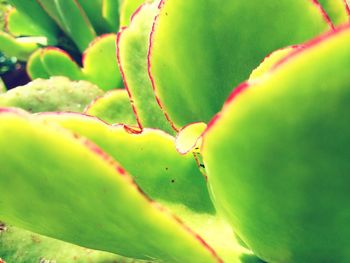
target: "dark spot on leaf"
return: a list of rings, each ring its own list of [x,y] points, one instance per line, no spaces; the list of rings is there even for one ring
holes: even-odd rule
[[[173,179],[172,178],[171,183],[175,183],[175,179]]]
[[[6,229],[7,229],[5,224],[1,222],[0,223],[0,233],[6,231]],[[0,262],[1,263],[1,260]]]
[[[164,169],[167,171],[170,169],[167,167]]]
[[[205,168],[204,164],[200,164],[200,167]]]

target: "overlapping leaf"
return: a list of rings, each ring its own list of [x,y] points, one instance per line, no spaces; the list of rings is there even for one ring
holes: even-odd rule
[[[53,41],[56,41],[59,31],[59,29],[55,23],[51,18],[42,8],[38,1],[34,0],[29,0],[25,1],[19,0],[9,0],[9,4],[10,3],[17,8],[16,9],[21,13],[21,15],[25,16],[27,20],[31,21],[31,24],[33,24],[40,29],[41,32],[45,32],[44,36]]]
[[[73,114],[45,114],[40,116],[46,120],[54,121],[66,128],[89,139],[95,143],[111,156],[115,158],[134,178],[136,182],[146,193],[154,199],[183,204],[196,211],[209,213],[213,213],[214,211],[206,186],[206,180],[199,171],[196,163],[191,153],[183,156],[178,153],[175,148],[175,141],[173,137],[161,131],[145,129],[142,133],[136,134],[131,131],[129,132],[121,126],[112,128],[95,119]]]
[[[22,39],[17,39],[10,35],[4,32],[0,31],[0,47],[1,51],[9,57],[16,57],[20,60],[27,60],[30,55],[38,48],[38,45],[36,41],[35,43],[35,39],[29,38]]]
[[[120,88],[122,84],[117,62],[114,58],[116,51],[115,34],[106,34],[94,40],[89,47],[84,53],[82,69],[64,50],[51,47],[40,50],[32,54],[28,62],[27,67],[28,73],[32,79],[39,78],[46,78],[49,76],[65,76],[73,80],[87,80],[97,85],[102,89],[107,90],[115,88]]]
[[[328,23],[317,5],[311,1],[298,0],[294,1],[283,0],[277,2],[272,0],[266,1],[229,1],[219,4],[215,1],[208,0],[201,4],[197,1],[170,1],[162,0],[160,8],[160,13],[154,24],[149,55],[150,72],[154,87],[163,107],[173,121],[180,127],[192,122],[202,121],[207,122],[218,110],[235,85],[248,78],[249,74],[266,55],[279,48],[303,42],[329,29]]]
[[[97,117],[110,124],[114,124],[117,123],[121,124],[125,124],[129,126],[137,126],[136,118],[130,103],[129,97],[126,90],[114,90],[110,91],[103,96],[97,99],[90,104],[85,111],[86,114]]]
[[[348,250],[350,229],[348,225],[350,206],[344,201],[350,198],[347,186],[349,182],[348,174],[350,153],[348,148],[350,129],[347,114],[349,110],[350,27],[313,42],[305,48],[295,53],[264,77],[251,84],[240,85],[240,92],[233,93],[221,112],[212,122],[205,135],[203,153],[210,184],[217,206],[224,210],[236,230],[255,253],[269,262],[347,262],[350,258]]]
[[[161,109],[160,109],[155,97],[151,82],[148,75],[147,66],[147,54],[148,50],[149,36],[154,18],[158,13],[158,3],[146,4],[134,15],[131,25],[118,34],[118,59],[121,71],[124,79],[125,85],[129,92],[133,106],[137,115],[138,120],[140,127],[149,127],[161,129],[171,133],[172,129]]]
[[[347,6],[346,0],[318,0],[318,1],[322,6],[329,17],[335,26],[341,25],[350,22],[350,14],[349,10]]]
[[[0,194],[0,217],[7,222],[32,231],[76,244],[121,254],[126,256],[144,259],[153,259],[158,258],[170,262],[189,262],[194,258],[199,262],[220,262],[220,260],[210,247],[157,205],[144,196],[132,181],[128,174],[99,148],[85,139],[79,139],[71,133],[47,122],[34,119],[28,115],[7,110],[2,110],[0,117],[0,147],[2,151],[1,165],[2,169],[0,173],[1,181],[6,181],[6,187]],[[13,196],[13,188],[19,194]],[[11,142],[11,147],[6,146]]]
[[[122,126],[111,127],[94,119],[75,114],[53,114],[41,114],[40,117],[46,121],[53,122],[78,134],[85,136],[94,142],[111,156],[118,160],[123,167],[130,171],[138,185],[150,196],[170,209],[187,224],[204,238],[216,251],[221,258],[228,262],[246,262],[247,258],[254,262],[258,262],[258,259],[250,255],[250,251],[239,245],[229,225],[215,214],[205,184],[205,179],[199,171],[196,163],[191,154],[181,155],[176,152],[174,145],[174,138],[160,131],[145,128],[142,133],[136,134]]]

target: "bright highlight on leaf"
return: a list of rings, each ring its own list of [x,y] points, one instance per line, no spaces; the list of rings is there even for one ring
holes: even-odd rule
[[[0,50],[4,53],[9,57],[16,57],[20,60],[27,60],[31,53],[32,53],[38,48],[38,44],[34,41],[36,40],[22,42],[19,40],[4,32],[0,31]]]
[[[177,151],[181,154],[185,154],[191,151],[198,152],[201,145],[201,136],[203,132],[206,128],[208,126],[204,123],[194,123],[184,127],[182,130],[180,130],[176,137],[176,147]]]

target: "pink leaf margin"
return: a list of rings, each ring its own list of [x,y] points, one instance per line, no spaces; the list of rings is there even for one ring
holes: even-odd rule
[[[94,143],[86,138],[75,133],[73,133],[68,130],[66,131],[71,133],[71,136],[75,139],[84,145],[87,149],[104,161],[116,171],[116,176],[122,176],[128,181],[129,185],[133,188],[148,202],[150,206],[174,220],[177,224],[202,245],[202,247],[206,250],[212,255],[216,262],[221,263],[225,262],[220,258],[216,252],[203,238],[184,223],[180,218],[173,214],[167,209],[156,202],[146,195],[144,191],[138,186],[134,180],[122,166],[121,166],[110,156],[102,149]],[[7,114],[14,115],[22,117],[27,117],[31,115],[22,110],[15,108],[0,108],[0,115]],[[85,118],[92,118],[99,121],[99,119],[97,118],[78,113],[51,112],[49,113],[40,113],[36,115],[73,115]],[[109,125],[103,122],[101,122],[105,125]]]
[[[154,34],[156,29],[156,27],[159,21],[159,15],[161,12],[167,0],[161,0],[158,6],[159,12],[159,13],[154,19],[151,32],[150,34],[149,47],[147,58],[148,68],[148,74],[151,81],[153,90],[158,104],[165,116],[168,121],[175,132],[179,132],[179,127],[177,127],[165,109],[164,105],[160,98],[158,94],[157,87],[155,80],[152,73],[152,65],[151,60],[153,49],[154,38]],[[324,20],[331,30],[334,31],[335,27],[326,12],[318,1],[319,0],[307,0],[309,1],[319,10]],[[238,86],[240,87],[241,85],[245,86],[242,84]],[[208,126],[207,130],[209,128],[209,124]],[[349,13],[350,15],[350,11],[349,9]],[[249,87],[249,84],[245,84],[248,85]]]

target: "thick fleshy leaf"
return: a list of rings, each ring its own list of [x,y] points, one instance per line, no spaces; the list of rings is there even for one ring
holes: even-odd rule
[[[73,41],[78,47],[82,53],[88,46],[91,41],[96,37],[96,33],[87,16],[81,8],[77,1],[55,0],[56,7],[59,15],[63,23],[65,30]]]
[[[100,119],[110,124],[118,123],[123,124],[130,126],[136,126],[137,124],[134,112],[130,103],[129,97],[126,90],[118,89],[120,90],[113,90],[108,92],[103,96],[97,99],[90,104],[85,111],[85,114],[98,117]]]
[[[13,8],[9,12],[6,17],[6,30],[11,33],[11,35],[19,37],[22,36],[45,36],[47,35],[45,31],[35,23],[32,23],[32,20],[30,19],[25,15],[19,12],[17,9]],[[48,39],[47,43],[51,45],[53,45],[57,44],[57,39],[55,38],[53,39]]]
[[[117,32],[119,28],[119,5],[120,1],[112,0],[102,0],[102,5],[103,3],[102,10],[102,14],[104,18],[109,25],[111,29],[111,32]],[[118,5],[117,3],[118,1]]]
[[[51,76],[65,76],[72,80],[80,80],[85,78],[78,64],[72,59],[68,53],[60,49],[52,47],[42,49],[40,56],[43,65],[47,73]]]
[[[4,53],[6,56],[11,57],[15,57],[19,59],[19,60],[26,61],[33,52],[37,49],[38,49],[38,45],[35,41],[29,41],[32,40],[27,38],[29,42],[24,39],[17,39],[10,35],[2,31],[0,31],[0,51]]]
[[[214,251],[201,239],[155,203],[149,200],[137,187],[125,171],[99,148],[90,142],[47,122],[40,121],[31,116],[15,113],[3,108],[0,118],[0,147],[2,157],[0,161],[1,168],[0,175],[1,182],[7,182],[0,193],[0,217],[8,223],[34,232],[91,248],[103,250],[141,259],[160,259],[166,262],[191,262],[194,258],[198,262],[220,262]]]
[[[108,34],[97,38],[90,45],[88,49],[84,52],[83,63],[83,71],[86,76],[88,80],[96,84],[101,88],[105,90],[109,90],[113,88],[120,88],[122,85],[122,79],[121,75],[119,71],[118,64],[116,58],[116,34]]]
[[[154,88],[163,108],[168,114],[173,122],[182,127],[188,123],[201,121],[208,122],[220,108],[234,86],[248,78],[250,73],[266,55],[279,48],[303,42],[329,29],[329,26],[318,6],[313,1],[297,0],[236,1],[219,2],[215,0],[199,1],[189,1],[185,0],[173,1],[162,0],[160,13],[153,26],[149,56],[149,68]]]
[[[94,118],[76,114],[53,114],[42,114],[41,117],[47,121],[53,121],[72,131],[89,139],[95,143],[116,160],[133,176],[136,182],[146,194],[158,201],[163,201],[183,204],[195,211],[210,213],[214,212],[212,204],[209,197],[205,179],[199,171],[196,163],[191,153],[186,155],[181,155],[176,151],[173,137],[159,130],[144,129],[142,133],[136,133],[121,126],[112,127]]]
[[[345,0],[318,0],[319,4],[320,3],[335,26],[341,25],[350,22],[350,14]]]
[[[350,128],[348,119],[350,92],[349,86],[350,80],[350,27],[311,43],[307,47],[291,55],[259,82],[239,86],[241,91],[233,93],[221,112],[210,124],[203,141],[203,154],[210,184],[216,204],[225,212],[235,229],[246,243],[260,256],[269,262],[350,262],[349,245],[350,226],[349,186]]]
[[[249,81],[251,82],[263,76],[263,75],[271,70],[280,61],[299,48],[302,48],[302,46],[290,46],[292,47],[283,48],[276,51],[275,51],[266,57],[263,61],[257,68],[253,70],[249,77]]]
[[[120,21],[121,27],[129,26],[132,16],[134,13],[143,3],[148,2],[154,2],[151,0],[152,1],[140,0],[123,0],[122,3],[120,13]]]
[[[45,32],[45,36],[49,39],[53,41],[56,40],[59,30],[57,26],[54,22],[49,16],[42,8],[38,1],[34,0],[25,0],[27,1],[19,0],[9,0],[8,2],[15,6],[16,8],[19,12],[27,17],[27,19],[31,21],[31,24],[35,24],[38,27],[42,29],[41,31]]]
[[[105,20],[103,16],[103,0],[77,0],[79,4],[84,10],[95,30],[99,35],[102,34],[115,31]],[[119,5],[119,1],[114,1],[114,4],[118,6]],[[116,13],[115,16],[118,17],[118,13]]]
[[[57,5],[55,4],[55,0],[36,0],[44,11],[53,19],[60,28],[60,29],[66,33],[68,33],[65,28],[64,24],[57,9]]]
[[[43,78],[47,78],[47,76],[65,76],[73,80],[87,80],[99,86],[101,89],[108,90],[122,86],[122,80],[116,59],[112,59],[115,57],[116,47],[115,41],[116,35],[114,34],[108,34],[97,38],[92,42],[87,50],[85,50],[83,60],[83,67],[81,68],[72,58],[67,52],[57,48],[51,47],[43,49],[32,54],[27,65],[27,71],[29,75],[33,79],[40,77]]]
[[[231,263],[264,263],[262,260],[253,255],[250,250],[242,245],[242,241],[234,234],[232,229],[228,223],[223,219],[221,217],[203,213],[195,213],[184,206],[166,203],[166,207],[170,208],[174,213],[181,216],[181,218],[185,224],[198,233],[215,249],[224,262]]]
[[[104,93],[99,88],[92,84],[85,81],[74,82],[62,77],[53,77],[48,80],[39,79],[35,80],[24,86],[18,87],[0,95],[0,106],[13,107],[18,107],[31,112],[58,111],[67,111],[82,112],[89,103],[97,97],[102,95]]]
[[[115,255],[103,252],[91,250],[60,241],[35,234],[34,233],[10,226],[6,226],[6,231],[0,231],[0,256],[5,262],[26,263],[51,262],[68,262],[85,263],[89,262],[100,263],[114,263],[118,262],[129,263],[136,263],[135,260],[125,258]],[[140,263],[144,261],[137,261]]]
[[[39,49],[37,50],[31,54],[27,62],[26,69],[27,73],[31,79],[38,79],[36,78],[48,79],[51,77],[50,76],[45,67],[41,59],[41,57],[42,49]]]
[[[111,155],[118,159],[123,166],[134,175],[135,180],[142,189],[153,198],[164,204],[169,208],[193,229],[202,236],[204,236],[206,241],[213,246],[225,262],[261,262],[252,256],[248,250],[243,248],[238,242],[233,234],[229,225],[216,216],[209,214],[210,210],[197,207],[199,202],[194,200],[198,199],[203,203],[209,202],[207,194],[203,195],[206,191],[204,185],[196,182],[195,178],[204,180],[195,167],[195,162],[189,154],[182,157],[175,152],[174,145],[174,139],[160,131],[145,129],[142,134],[133,134],[127,131],[120,126],[112,128],[93,119],[74,114],[61,114],[51,115],[44,114],[40,116],[47,121],[53,121],[74,132],[85,136],[92,140],[96,143]],[[184,176],[187,176],[188,183],[184,183]],[[133,161],[128,160],[132,156]],[[153,159],[149,163],[147,159]],[[185,165],[186,161],[191,165]],[[188,194],[190,188],[192,193]],[[155,151],[155,145],[158,145]],[[192,165],[193,169],[189,169]]]
[[[204,130],[206,129],[207,125],[204,123],[192,123],[182,128],[179,132],[176,137],[176,148],[179,153],[184,154],[185,154],[191,151],[198,152],[199,149],[201,145],[201,136]]]
[[[170,133],[173,133],[171,126],[168,122],[164,114],[160,108],[155,98],[151,83],[147,71],[147,57],[149,38],[149,33],[151,30],[153,21],[158,12],[157,3],[153,4],[146,4],[134,15],[133,20],[129,28],[123,30],[118,36],[118,59],[120,67],[124,80],[124,84],[130,94],[131,100],[137,116],[140,127],[145,127],[158,128]]]

